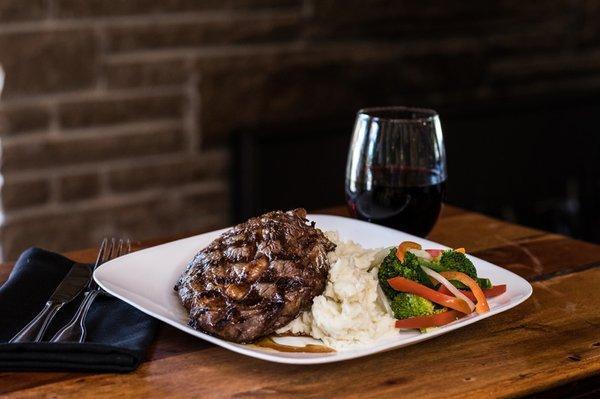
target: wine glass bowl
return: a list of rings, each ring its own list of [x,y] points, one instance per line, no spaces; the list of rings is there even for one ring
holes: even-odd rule
[[[351,215],[360,219],[401,230],[415,235],[424,237],[431,231],[439,215],[445,193],[445,184],[447,176],[445,151],[440,120],[437,112],[429,109],[402,107],[380,107],[363,109],[358,112],[348,156],[345,187],[346,199]]]

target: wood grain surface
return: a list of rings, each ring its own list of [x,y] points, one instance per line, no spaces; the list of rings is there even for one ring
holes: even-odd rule
[[[188,335],[166,325],[161,325],[157,338],[150,349],[148,359],[137,371],[128,374],[44,373],[0,373],[0,393],[12,397],[166,397],[309,397],[320,398],[339,397],[382,398],[395,397],[444,398],[514,397],[538,394],[554,397],[577,395],[595,397],[600,382],[600,295],[596,292],[600,286],[600,246],[537,230],[504,222],[478,214],[447,206],[429,238],[452,247],[465,246],[470,253],[511,270],[533,282],[534,292],[530,299],[516,308],[420,344],[364,358],[326,365],[304,366],[275,364],[236,354]],[[96,249],[69,252],[70,257],[80,261],[93,261]],[[7,278],[11,265],[1,265],[0,282]],[[345,208],[332,208],[321,213],[346,215]],[[158,239],[143,246],[169,240]]]

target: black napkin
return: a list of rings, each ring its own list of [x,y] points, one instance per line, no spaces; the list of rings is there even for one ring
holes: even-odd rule
[[[60,255],[37,248],[30,248],[21,255],[8,279],[0,288],[0,370],[8,371],[27,370],[54,370],[121,372],[132,371],[138,366],[153,338],[157,325],[157,320],[139,311],[128,304],[113,297],[101,295],[96,298],[86,318],[87,337],[85,343],[6,343],[16,334],[39,312],[60,282],[71,268],[74,262]],[[64,325],[70,320],[84,295],[80,294],[78,298],[62,308],[53,320],[44,338],[48,340]]]

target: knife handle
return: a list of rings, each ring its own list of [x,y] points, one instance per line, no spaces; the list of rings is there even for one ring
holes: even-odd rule
[[[8,342],[12,343],[33,342],[38,342],[42,340],[48,326],[53,318],[64,304],[65,303],[48,301],[41,312],[32,320],[17,334]]]

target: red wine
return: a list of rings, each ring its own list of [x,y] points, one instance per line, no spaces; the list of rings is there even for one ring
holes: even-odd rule
[[[370,183],[346,181],[346,198],[352,216],[360,219],[404,231],[424,238],[432,229],[439,215],[445,192],[445,183],[436,171],[421,169],[391,168],[373,168]]]

